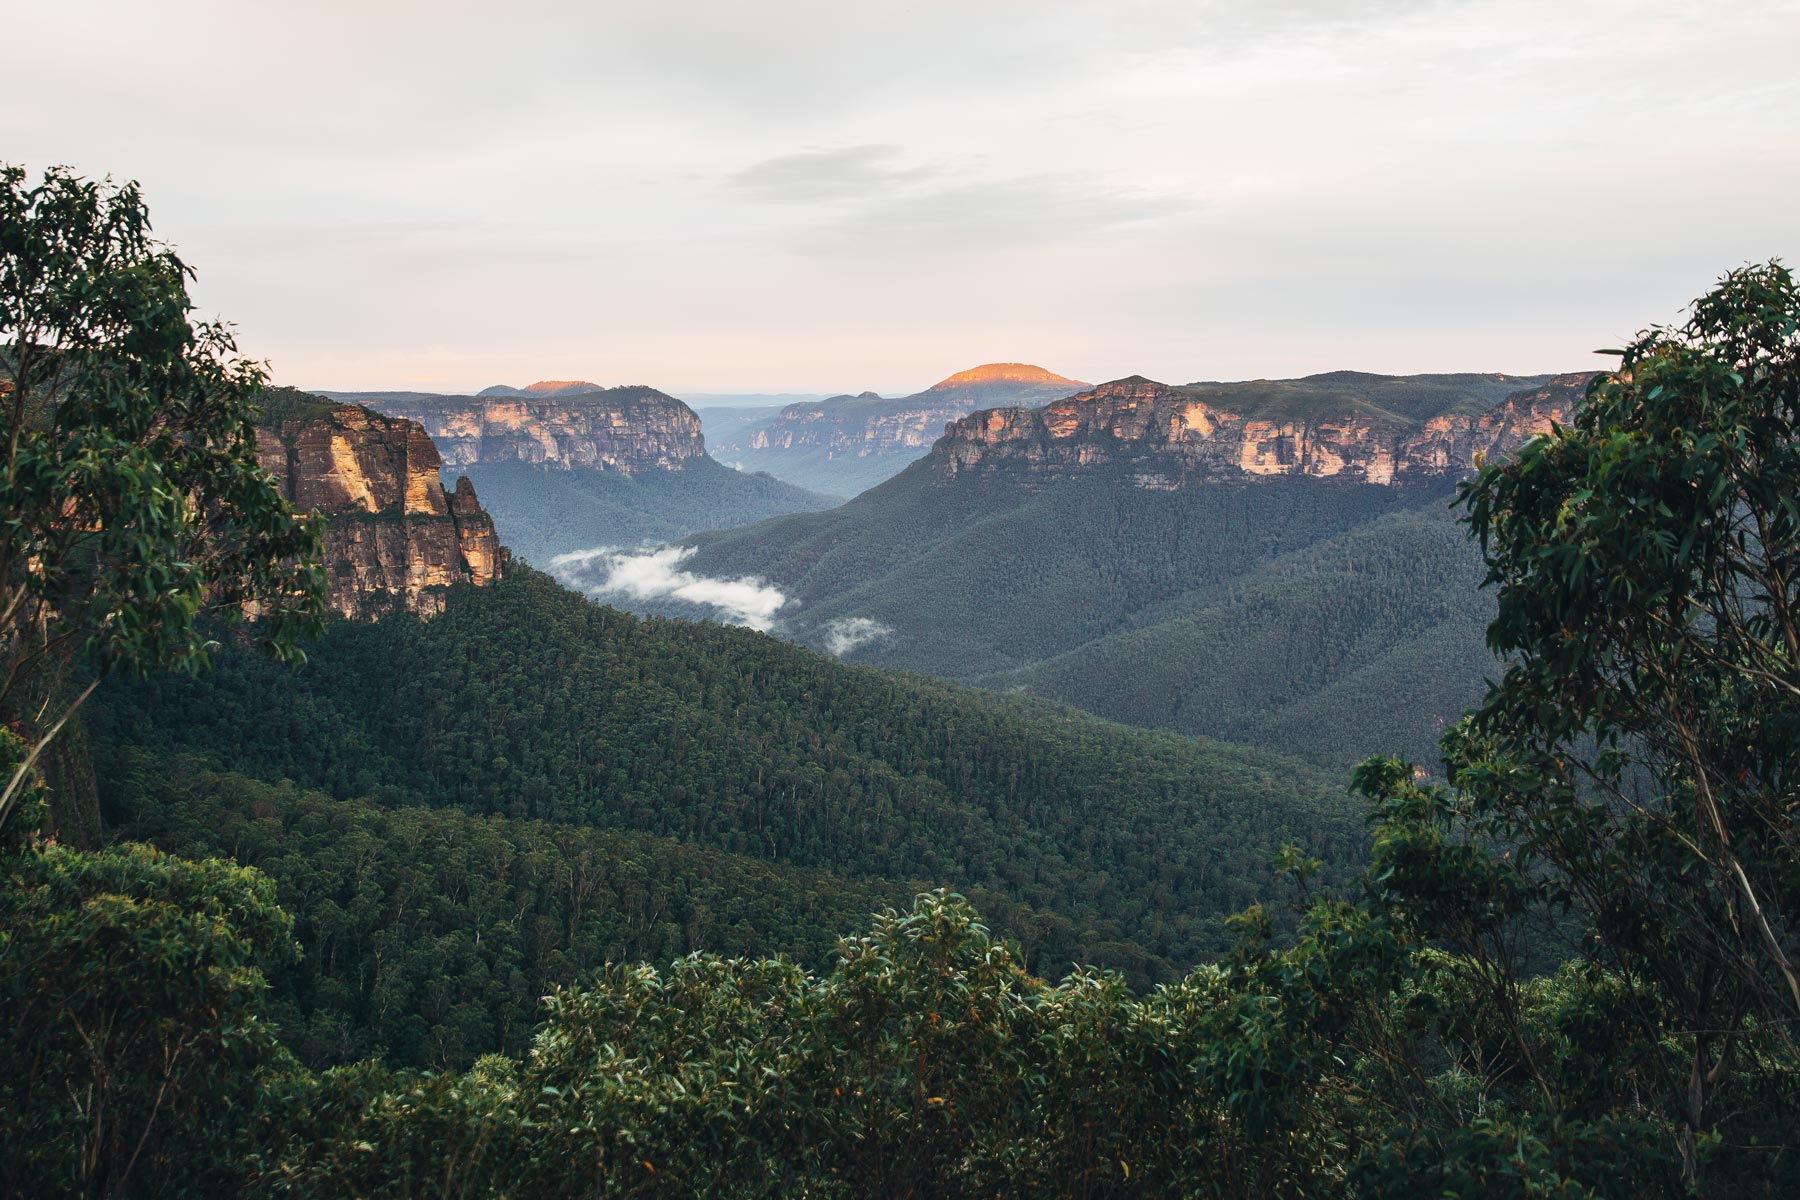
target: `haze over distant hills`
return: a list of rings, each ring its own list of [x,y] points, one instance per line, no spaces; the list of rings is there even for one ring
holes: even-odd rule
[[[722,413],[713,427],[713,447],[722,458],[826,494],[850,497],[891,477],[930,447],[948,422],[980,408],[1007,405],[1036,405],[1081,391],[1088,386],[1031,364],[990,363],[951,375],[922,392],[891,399],[869,391],[786,405],[768,419],[746,420]]]
[[[1483,639],[1492,599],[1478,592],[1480,561],[1446,507],[1477,454],[1504,453],[1569,413],[1589,377],[1476,374],[1399,377],[1340,372],[1300,379],[1171,386],[1133,376],[1036,408],[990,408],[956,420],[923,460],[840,508],[692,538],[685,568],[700,578],[760,577],[780,598],[777,632],[875,664],[1043,694],[1125,721],[1271,746],[1337,767],[1379,745],[1431,762],[1439,725],[1479,696],[1483,672],[1493,669]]]

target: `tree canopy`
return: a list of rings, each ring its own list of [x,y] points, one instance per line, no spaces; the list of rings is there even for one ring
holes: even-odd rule
[[[186,265],[153,235],[137,186],[96,183],[54,168],[32,185],[21,167],[0,165],[0,574],[0,716],[26,726],[33,748],[0,790],[1,825],[39,753],[81,698],[65,699],[65,667],[83,660],[97,673],[195,667],[206,658],[200,615],[257,607],[264,641],[281,655],[293,654],[298,635],[315,627],[323,600],[312,525],[294,512],[255,461],[253,423],[264,371],[240,356],[226,326],[193,320]]]

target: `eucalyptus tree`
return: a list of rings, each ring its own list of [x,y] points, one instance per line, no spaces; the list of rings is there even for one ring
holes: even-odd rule
[[[1453,777],[1475,830],[1499,848],[1537,899],[1581,914],[1589,924],[1591,954],[1629,981],[1618,1007],[1651,1037],[1673,1037],[1682,1057],[1662,1088],[1691,1180],[1708,1139],[1731,1141],[1732,1115],[1761,1110],[1769,1119],[1748,1122],[1763,1149],[1795,1140],[1795,1032],[1800,1029],[1800,518],[1800,297],[1789,269],[1774,262],[1731,271],[1677,327],[1649,329],[1621,351],[1618,371],[1597,378],[1574,421],[1479,473],[1460,494],[1499,600],[1489,644],[1510,664],[1479,710],[1447,744]]]
[[[241,357],[226,325],[195,320],[187,285],[193,274],[171,248],[155,239],[138,186],[86,180],[66,169],[50,169],[34,184],[21,167],[0,165],[0,540],[0,716],[21,728],[32,748],[0,786],[0,825],[6,821],[46,745],[107,672],[202,666],[208,653],[202,615],[258,609],[263,640],[280,656],[296,654],[296,638],[315,626],[323,613],[323,579],[316,560],[317,534],[310,520],[295,513],[255,456],[256,399],[264,384],[263,367]],[[85,669],[85,684],[70,684],[70,669]]]

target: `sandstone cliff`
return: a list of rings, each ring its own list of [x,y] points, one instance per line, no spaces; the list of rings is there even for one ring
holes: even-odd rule
[[[442,611],[445,588],[457,583],[491,584],[504,573],[507,555],[466,478],[447,496],[441,481],[439,455],[426,431],[415,421],[384,416],[359,406],[333,404],[283,390],[272,397],[258,432],[258,459],[297,508],[326,513],[323,558],[330,584],[329,607],[335,614],[356,619],[370,618],[397,608],[426,616]]]
[[[1506,451],[1568,417],[1591,375],[1583,374],[1523,379],[1484,377],[1491,383],[1530,383],[1495,403],[1484,399],[1493,389],[1442,383],[1471,377],[1412,377],[1434,381],[1407,389],[1410,380],[1342,373],[1302,380],[1172,386],[1134,375],[1036,409],[996,407],[952,422],[931,453],[943,475],[995,469],[1048,479],[1104,464],[1124,465],[1141,488],[1174,488],[1189,482],[1275,475],[1304,475],[1388,485],[1468,472],[1477,455]]]
[[[621,387],[570,394],[524,395],[438,396],[374,401],[382,412],[418,422],[435,442],[447,470],[500,462],[523,462],[555,469],[589,468],[617,470],[626,474],[651,469],[675,470],[706,453],[698,416],[685,404],[650,387]]]

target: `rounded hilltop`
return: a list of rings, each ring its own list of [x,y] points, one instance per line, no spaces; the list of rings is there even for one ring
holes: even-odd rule
[[[930,390],[934,391],[973,385],[1008,383],[1070,385],[1077,388],[1086,387],[1085,383],[1064,377],[1032,364],[1009,362],[984,364],[952,375],[934,385]]]
[[[598,384],[583,380],[542,380],[520,388],[503,385],[496,385],[482,389],[477,395],[485,397],[538,397],[572,395],[604,390]]]

